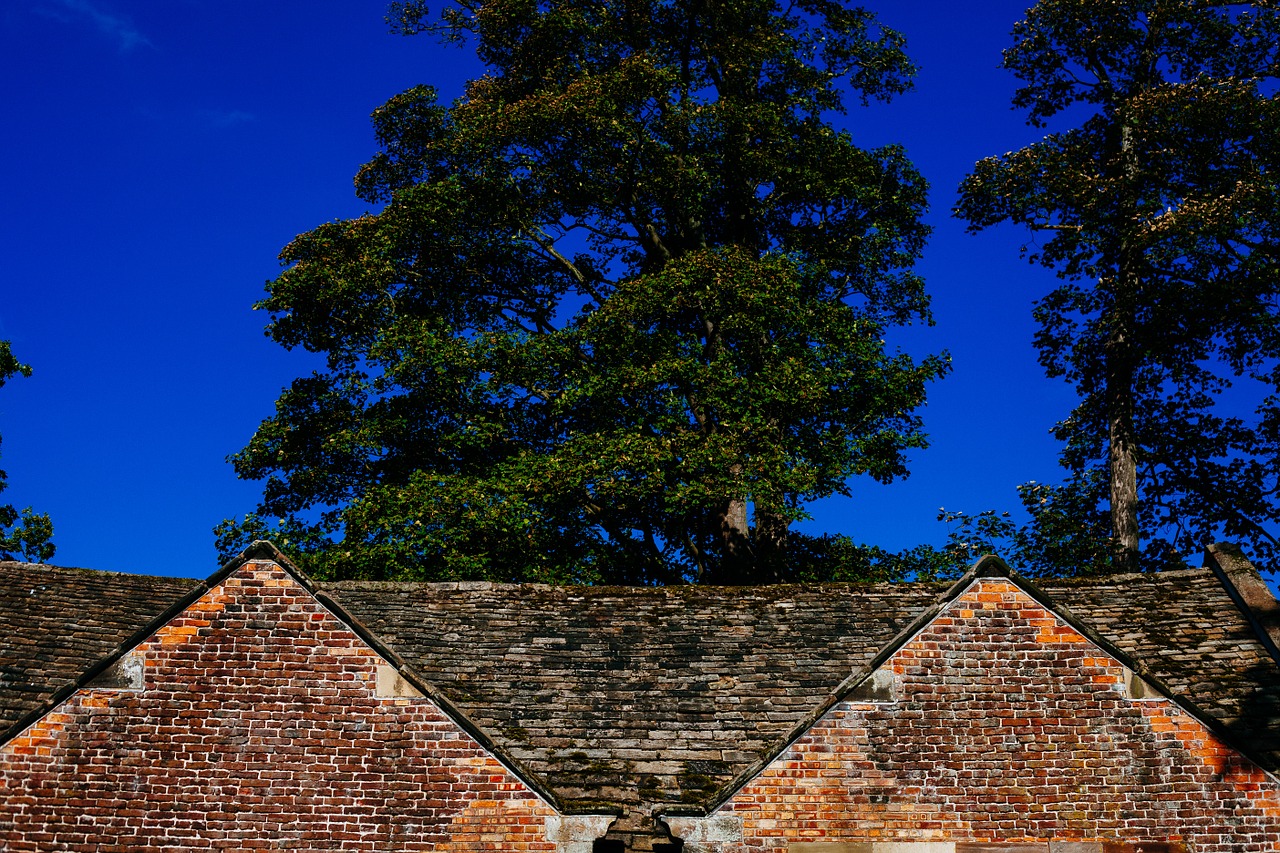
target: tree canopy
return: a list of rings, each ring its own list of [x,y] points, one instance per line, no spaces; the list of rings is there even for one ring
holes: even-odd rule
[[[7,560],[21,559],[32,562],[45,562],[54,556],[55,548],[51,540],[53,530],[49,516],[45,514],[35,514],[30,506],[20,511],[10,504],[0,505],[0,559]],[[31,376],[31,367],[16,360],[9,342],[0,340],[0,388],[16,375]],[[0,469],[0,493],[8,487],[7,474]]]
[[[945,358],[914,360],[885,344],[890,326],[930,319],[923,283],[910,271],[923,246],[926,184],[898,146],[865,150],[833,122],[848,100],[886,99],[907,89],[913,71],[899,35],[878,25],[870,13],[834,0],[700,2],[696,0],[492,0],[448,5],[435,17],[416,1],[393,7],[394,27],[472,43],[489,70],[448,106],[426,85],[398,94],[373,114],[381,150],[356,176],[357,191],[377,212],[303,233],[282,251],[285,271],[268,286],[269,335],[280,344],[324,354],[327,369],[294,381],[234,464],[240,477],[266,480],[258,511],[219,527],[220,549],[231,554],[250,537],[269,534],[320,576],[640,582],[767,580],[790,576],[795,557],[822,547],[789,529],[812,499],[844,492],[852,475],[886,481],[906,474],[906,451],[926,445],[918,413],[927,383],[946,372]]]
[[[1070,478],[1064,486],[1024,489],[1024,501],[1047,527],[1027,532],[1041,559],[1068,559],[1074,568],[1157,568],[1222,537],[1246,539],[1259,559],[1272,564],[1278,555],[1274,527],[1280,520],[1280,410],[1274,395],[1280,376],[1277,301],[1280,296],[1280,122],[1280,7],[1269,0],[1249,3],[1194,0],[1040,0],[1016,27],[1003,63],[1023,82],[1013,100],[1035,127],[1070,125],[1021,150],[983,160],[963,183],[957,213],[975,230],[1010,221],[1036,233],[1029,258],[1057,271],[1062,282],[1035,305],[1040,360],[1049,375],[1073,382],[1082,402],[1056,429]],[[1250,392],[1262,400],[1255,412],[1232,407]]]

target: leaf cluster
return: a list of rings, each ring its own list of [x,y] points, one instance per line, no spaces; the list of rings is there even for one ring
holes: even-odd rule
[[[30,507],[20,510],[9,504],[0,505],[0,560],[22,559],[31,562],[45,562],[53,557],[56,548],[51,541],[53,530],[48,514],[36,514]],[[0,341],[0,388],[15,376],[31,376],[31,367],[16,360],[8,341]],[[7,474],[0,469],[0,493],[8,487]]]
[[[1007,221],[1031,230],[1035,241],[1024,249],[1030,259],[1057,271],[1061,281],[1035,305],[1039,358],[1048,375],[1074,383],[1081,405],[1057,427],[1075,495],[1094,494],[1093,484],[1108,471],[1107,439],[1117,420],[1118,388],[1125,386],[1137,451],[1143,527],[1152,532],[1148,550],[1190,552],[1223,535],[1247,537],[1264,560],[1276,555],[1268,527],[1280,522],[1273,397],[1251,414],[1223,414],[1220,401],[1237,396],[1231,386],[1275,388],[1280,364],[1277,310],[1280,287],[1280,103],[1280,9],[1272,2],[1202,2],[1198,0],[1040,0],[1014,30],[1015,43],[1003,61],[1023,82],[1013,101],[1036,127],[1076,123],[1018,151],[982,160],[962,185],[956,212],[974,231]]]
[[[434,16],[418,3],[396,4],[391,19],[400,30],[471,41],[490,70],[447,107],[425,85],[396,96],[373,114],[381,151],[357,174],[356,191],[379,212],[321,226],[293,241],[280,256],[287,267],[258,307],[271,313],[271,338],[324,355],[327,369],[293,383],[234,463],[240,476],[266,481],[258,513],[219,528],[223,553],[269,530],[320,574],[647,583],[748,576],[727,572],[725,520],[743,503],[755,511],[750,572],[765,572],[765,544],[780,544],[807,500],[844,491],[847,477],[863,473],[884,480],[905,474],[905,451],[925,444],[917,414],[926,382],[946,372],[945,359],[913,360],[890,351],[882,338],[892,324],[929,320],[923,284],[909,269],[923,246],[926,185],[899,147],[864,150],[827,121],[851,93],[864,100],[902,92],[912,71],[897,34],[877,27],[868,12],[833,1],[709,3],[631,0],[588,3],[497,0],[448,6]]]

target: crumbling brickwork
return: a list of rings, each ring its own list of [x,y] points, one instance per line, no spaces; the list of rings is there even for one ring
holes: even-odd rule
[[[716,817],[741,819],[740,841],[692,845],[699,851],[873,850],[870,845],[827,846],[830,842],[908,841],[1025,843],[1023,850],[1153,850],[1201,853],[1257,853],[1280,850],[1280,785],[1167,700],[1130,698],[1124,667],[1008,581],[988,578],[977,582],[888,660],[897,700],[889,703],[841,703],[725,804]]]
[[[546,839],[546,818],[555,812],[430,701],[420,698],[383,698],[377,692],[378,655],[274,563],[250,561],[133,652],[143,662],[143,689],[83,689],[0,750],[0,848],[10,853],[64,851],[127,852],[171,850],[514,851],[553,853],[557,846]]]

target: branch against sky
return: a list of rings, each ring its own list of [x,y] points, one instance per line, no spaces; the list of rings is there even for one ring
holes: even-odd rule
[[[1023,82],[1013,100],[1034,126],[1055,128],[1035,145],[980,161],[962,185],[957,212],[975,231],[1002,222],[1016,223],[1037,235],[1031,259],[1057,271],[1062,282],[1035,305],[1040,360],[1048,374],[1074,383],[1081,403],[1057,428],[1074,498],[1037,493],[1079,507],[1078,495],[1092,494],[1111,511],[1107,564],[1126,569],[1166,565],[1222,537],[1248,541],[1256,558],[1274,563],[1280,514],[1276,397],[1268,396],[1254,413],[1233,411],[1226,403],[1252,387],[1275,391],[1280,378],[1277,304],[1280,299],[1280,122],[1280,9],[1272,2],[1240,3],[1191,0],[1040,0],[1016,28],[1003,64]]]
[[[22,559],[33,562],[45,562],[54,556],[55,548],[51,541],[52,525],[48,516],[44,514],[36,515],[30,507],[20,511],[11,505],[0,505],[0,560]],[[0,341],[0,389],[14,376],[31,376],[31,368],[17,360],[8,341]],[[0,469],[0,492],[6,491],[8,485],[6,473]]]
[[[373,115],[382,150],[357,176],[357,191],[382,212],[318,227],[285,247],[286,269],[263,302],[275,341],[325,355],[328,370],[294,382],[234,464],[242,477],[266,480],[258,513],[221,529],[224,552],[269,531],[320,574],[630,582],[742,581],[784,578],[805,502],[844,491],[855,474],[886,482],[906,473],[906,451],[926,445],[918,414],[926,383],[946,372],[945,360],[894,354],[882,340],[888,326],[930,319],[922,282],[910,271],[923,246],[925,183],[898,146],[865,151],[827,121],[848,100],[886,99],[907,89],[913,69],[898,37],[860,9],[822,0],[782,5],[762,0],[707,5],[661,1],[595,4],[494,2],[447,7],[434,18],[416,3],[397,6],[395,21],[406,32],[430,31],[473,43],[490,70],[448,107],[426,86],[398,94]]]

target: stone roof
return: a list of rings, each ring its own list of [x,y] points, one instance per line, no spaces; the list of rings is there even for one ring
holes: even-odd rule
[[[103,660],[145,638],[135,635],[199,584],[194,580],[156,577],[0,561],[0,734],[0,743],[13,734],[12,728],[74,688]]]
[[[299,579],[473,732],[567,811],[590,812],[642,803],[695,812],[705,810],[844,696],[954,595],[962,584],[857,584],[800,586],[623,588],[451,583],[437,584],[349,582],[318,585]],[[1280,769],[1280,668],[1264,629],[1235,603],[1220,566],[1205,569],[1071,581],[1015,581],[1265,767]],[[198,582],[0,563],[0,744],[17,733],[14,726],[68,694],[207,586]]]
[[[1086,581],[1044,581],[1039,585],[1053,601],[1126,655],[1148,677],[1204,717],[1216,721],[1229,741],[1241,746],[1275,773],[1280,767],[1280,668],[1249,619],[1233,604],[1219,576],[1210,568],[1115,577]]]
[[[563,803],[586,811],[600,803],[623,805],[641,802],[700,803],[783,739],[853,673],[864,667],[949,586],[904,584],[811,586],[618,588],[485,584],[417,584],[350,582],[322,587],[343,609],[400,654],[413,671],[441,691],[495,742],[545,781]]]

